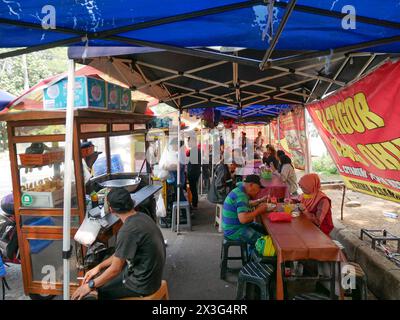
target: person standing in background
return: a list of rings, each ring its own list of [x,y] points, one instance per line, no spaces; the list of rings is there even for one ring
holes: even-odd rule
[[[189,137],[189,150],[188,154],[189,160],[187,167],[187,171],[190,190],[192,194],[192,209],[196,209],[198,205],[198,182],[200,177],[201,171],[201,154],[200,145],[196,146],[194,141],[192,144]],[[197,151],[197,157],[195,154]]]
[[[262,137],[262,133],[263,132],[259,131],[257,136],[254,142],[254,145],[255,149],[259,148],[263,148],[262,147],[264,143],[264,138]]]

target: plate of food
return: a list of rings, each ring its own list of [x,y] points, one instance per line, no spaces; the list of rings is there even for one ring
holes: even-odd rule
[[[277,206],[276,204],[272,203],[267,203],[267,211],[273,211]]]

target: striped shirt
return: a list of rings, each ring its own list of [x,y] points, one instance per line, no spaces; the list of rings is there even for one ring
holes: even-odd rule
[[[231,191],[227,196],[225,200],[223,205],[222,218],[222,227],[224,231],[224,236],[231,240],[238,240],[240,237],[243,229],[246,228],[246,225],[241,223],[238,218],[238,214],[251,211],[249,204],[249,199],[248,195],[244,192],[244,188],[243,183],[238,183],[236,188]]]

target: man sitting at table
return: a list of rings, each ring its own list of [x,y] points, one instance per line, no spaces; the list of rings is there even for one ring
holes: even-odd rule
[[[300,197],[301,202],[299,207],[300,211],[324,232],[328,236],[334,227],[332,219],[331,205],[331,201],[326,194],[321,191],[321,185],[319,176],[314,173],[310,173],[312,174],[307,174],[302,177],[299,182],[300,187],[304,193]]]
[[[224,231],[224,238],[231,240],[240,240],[250,244],[253,248],[257,240],[257,239],[266,234],[265,230],[261,224],[255,222],[255,218],[267,211],[267,203],[262,203],[265,199],[254,200],[262,187],[259,176],[255,175],[250,175],[245,178],[244,182],[238,183],[236,188],[229,193],[224,202],[222,214],[222,227]],[[256,207],[256,209],[252,211],[252,207]]]
[[[117,235],[115,252],[113,256],[105,260],[94,268],[88,271],[85,275],[82,286],[77,289],[72,296],[72,300],[80,300],[92,292],[98,291],[98,300],[107,300],[118,299],[126,297],[137,297],[150,295],[157,291],[161,286],[162,276],[166,255],[164,240],[161,231],[150,217],[143,213],[135,211],[134,204],[129,192],[123,188],[114,188],[107,194],[107,199],[111,213],[116,214],[121,220],[123,224]]]

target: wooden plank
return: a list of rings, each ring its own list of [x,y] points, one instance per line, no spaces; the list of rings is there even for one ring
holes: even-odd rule
[[[61,208],[22,208],[22,206],[19,210],[19,213],[22,217],[22,215],[35,216],[63,216],[63,209]],[[77,208],[72,208],[71,210],[71,214],[75,216],[79,214],[79,209]]]
[[[117,121],[131,121],[137,123],[145,123],[153,118],[153,116],[135,113],[110,110],[88,109],[76,109],[74,112],[74,117],[94,119],[93,118]],[[0,115],[0,121],[20,121],[36,119],[47,120],[61,119],[65,119],[66,113],[64,110],[57,111],[35,110],[26,110],[24,111],[15,112],[11,112],[5,113]]]
[[[45,135],[25,136],[15,136],[9,137],[9,141],[10,140],[14,143],[22,143],[43,142],[60,142],[65,141],[65,135],[61,134],[58,134],[54,135]]]
[[[25,262],[27,258],[26,253],[25,247],[23,244],[23,239],[21,229],[21,220],[19,211],[21,202],[20,181],[17,159],[16,145],[12,142],[10,138],[14,136],[14,127],[8,126],[9,152],[10,163],[12,180],[13,192],[16,225],[17,227],[17,235],[19,246],[19,250],[21,262],[21,269],[23,276],[24,293],[27,294],[28,282],[27,270]]]

